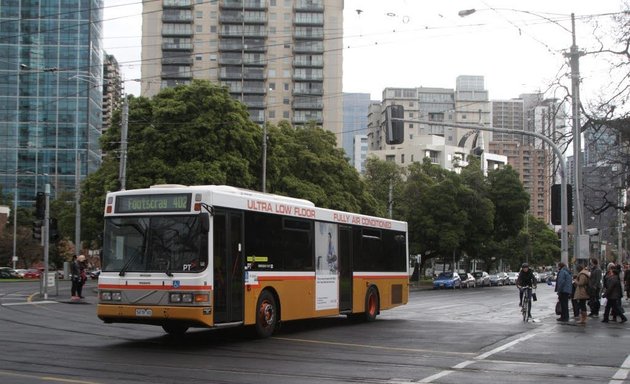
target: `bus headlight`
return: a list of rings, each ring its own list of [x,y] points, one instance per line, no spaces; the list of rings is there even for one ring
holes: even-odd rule
[[[191,293],[184,293],[180,296],[182,297],[182,302],[185,303],[192,303],[193,301],[193,294]]]
[[[181,303],[182,301],[182,294],[180,293],[170,293],[169,297],[169,301],[172,303]]]
[[[112,301],[120,301],[122,300],[122,296],[121,292],[113,292],[111,293]]]
[[[112,300],[112,296],[111,292],[107,291],[103,291],[100,293],[100,297],[102,301],[110,301]]]
[[[122,299],[122,293],[119,291],[101,291],[100,294],[100,299],[103,301],[121,301]]]

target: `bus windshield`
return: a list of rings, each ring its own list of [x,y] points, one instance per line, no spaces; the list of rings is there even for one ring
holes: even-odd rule
[[[208,258],[208,234],[202,232],[199,215],[173,216],[116,217],[105,218],[105,228],[103,242],[102,271],[121,272],[121,276],[126,272],[163,272],[169,275],[173,272],[198,272],[207,268]]]

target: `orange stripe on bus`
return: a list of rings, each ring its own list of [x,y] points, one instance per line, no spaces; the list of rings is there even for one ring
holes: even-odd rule
[[[203,286],[183,285],[176,288],[171,285],[135,285],[103,284],[99,284],[98,287],[100,289],[116,289],[149,290],[149,289],[154,290],[199,290],[203,291],[208,290],[212,290],[212,286],[205,285]]]
[[[274,281],[293,280],[315,280],[315,276],[258,276],[258,281]]]
[[[353,276],[354,279],[408,279],[407,275],[390,276],[376,275],[360,275],[358,276]]]

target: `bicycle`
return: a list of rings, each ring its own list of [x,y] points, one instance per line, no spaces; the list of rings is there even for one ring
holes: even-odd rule
[[[533,288],[532,286],[529,286],[525,287],[519,287],[523,292],[522,305],[521,312],[522,310],[523,321],[526,322],[530,319],[531,307]]]

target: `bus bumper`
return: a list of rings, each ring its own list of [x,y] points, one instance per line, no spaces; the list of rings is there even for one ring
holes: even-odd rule
[[[106,323],[136,323],[143,324],[162,325],[169,322],[175,322],[184,323],[190,326],[197,327],[213,327],[213,321],[212,306],[206,306],[185,307],[171,306],[137,306],[109,304],[98,304],[97,309],[97,316]]]

